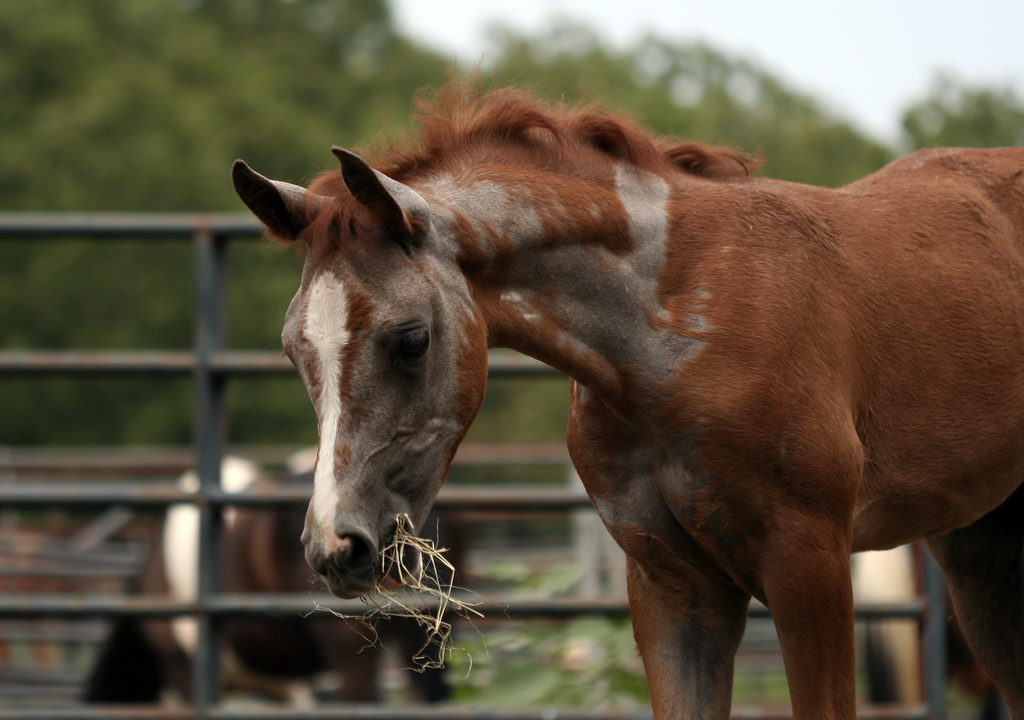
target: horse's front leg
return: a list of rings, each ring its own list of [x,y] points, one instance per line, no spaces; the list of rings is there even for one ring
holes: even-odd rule
[[[727,720],[730,716],[734,658],[744,632],[748,611],[749,595],[703,576],[697,571],[688,575],[685,582],[666,578],[656,570],[627,556],[627,575],[630,606],[635,638],[645,667],[655,720]]]
[[[795,511],[779,522],[761,558],[761,582],[779,637],[790,690],[794,720],[852,720],[855,716],[855,674],[853,605],[850,569],[850,535],[848,531],[825,520]]]

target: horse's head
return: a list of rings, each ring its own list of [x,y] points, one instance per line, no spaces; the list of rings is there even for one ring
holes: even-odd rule
[[[303,379],[315,408],[319,426],[319,442],[313,492],[302,537],[308,562],[336,596],[351,597],[370,591],[385,572],[379,553],[393,535],[400,518],[407,517],[415,528],[422,527],[457,447],[481,404],[486,377],[486,332],[448,246],[438,234],[428,204],[416,191],[375,171],[360,158],[336,147],[343,173],[324,177],[310,189],[266,179],[238,160],[233,169],[234,186],[244,202],[277,238],[305,243],[307,252],[301,285],[288,310],[282,336],[284,348]]]

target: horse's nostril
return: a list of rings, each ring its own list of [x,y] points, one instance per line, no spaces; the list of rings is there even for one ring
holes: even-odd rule
[[[374,564],[376,552],[369,539],[358,532],[340,532],[325,543],[325,551],[326,560],[340,570],[364,569]]]
[[[344,535],[340,540],[339,557],[345,561],[351,567],[359,567],[370,564],[373,559],[373,553],[367,541],[363,538],[357,535]]]
[[[331,554],[336,556],[341,559],[347,559],[351,553],[354,543],[352,536],[344,536],[346,537],[337,538],[336,546]]]

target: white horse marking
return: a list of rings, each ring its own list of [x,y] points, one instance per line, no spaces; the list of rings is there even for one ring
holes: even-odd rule
[[[668,233],[668,214],[669,186],[663,179],[651,174],[642,174],[635,169],[620,163],[615,170],[615,186],[621,202],[628,216],[628,228],[636,249],[629,260],[639,281],[644,285],[638,289],[644,298],[655,298],[658,273],[664,264]],[[665,309],[659,305],[650,309],[658,316],[665,317]]]
[[[667,240],[669,185],[661,178],[652,174],[643,174],[631,167],[619,163],[615,170],[615,185],[621,201],[629,216],[628,224],[630,234],[638,247],[653,247],[663,257]]]
[[[508,188],[498,183],[487,180],[464,182],[447,175],[431,181],[428,186],[429,195],[442,203],[443,207],[434,207],[434,215],[444,225],[449,224],[450,211],[443,206],[456,207],[471,225],[478,236],[478,241],[487,249],[494,250],[487,242],[498,234],[516,244],[543,237],[543,226],[533,202],[509,192]]]
[[[325,272],[314,281],[309,289],[304,330],[304,335],[315,351],[320,385],[316,410],[320,429],[317,460],[314,476],[313,511],[321,526],[325,543],[329,545],[334,536],[334,516],[338,501],[334,459],[342,411],[340,394],[341,386],[341,356],[351,336],[347,329],[348,309],[348,295],[342,282],[331,273]]]
[[[519,312],[522,318],[528,322],[532,322],[540,318],[540,313],[533,311],[532,307],[519,292],[513,291],[509,291],[501,294],[500,301],[505,304],[515,307]]]
[[[670,313],[658,300],[658,279],[665,262],[669,230],[669,211],[670,187],[665,180],[655,175],[641,172],[625,164],[618,164],[615,171],[615,184],[617,192],[628,217],[629,232],[634,242],[635,251],[629,256],[628,261],[635,278],[635,297],[642,298],[647,312],[665,321],[671,320]],[[669,373],[668,368],[679,360],[688,358],[705,345],[703,340],[686,338],[664,331],[661,340],[662,347],[668,351],[665,378]],[[705,330],[710,326],[703,314],[696,312],[688,315],[686,319],[691,330]]]

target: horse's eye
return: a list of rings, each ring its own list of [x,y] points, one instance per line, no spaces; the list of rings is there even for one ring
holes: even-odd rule
[[[403,359],[413,359],[423,355],[429,344],[429,331],[425,328],[421,328],[412,331],[404,335],[401,339],[399,345],[399,353]]]

